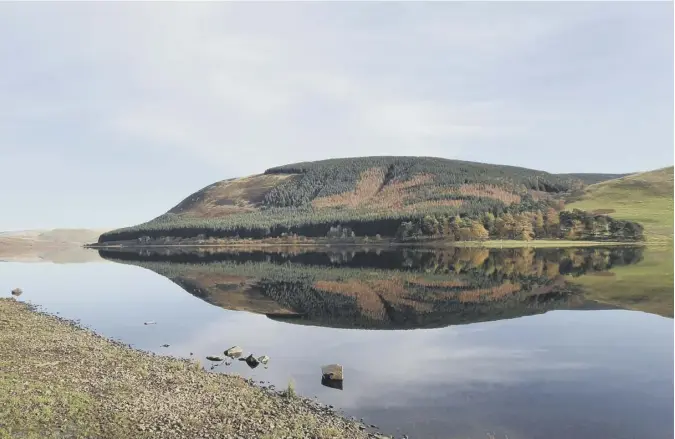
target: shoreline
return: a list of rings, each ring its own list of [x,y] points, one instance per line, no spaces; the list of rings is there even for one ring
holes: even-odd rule
[[[426,248],[430,249],[461,248],[553,248],[622,246],[626,247],[647,246],[648,242],[614,241],[582,241],[560,240],[536,240],[528,241],[506,240],[487,240],[485,241],[429,241],[407,242],[313,242],[275,242],[251,241],[241,242],[169,244],[125,244],[120,242],[108,244],[86,244],[82,247],[89,249],[135,249],[158,248],[252,248],[279,247],[339,248],[346,247],[365,247],[377,249],[392,248]]]
[[[338,438],[361,439],[385,437],[368,431],[363,424],[348,419],[328,407],[308,399],[254,384],[251,380],[232,375],[206,372],[198,361],[162,356],[138,350],[98,334],[73,322],[42,311],[32,305],[9,298],[0,298],[0,405],[7,417],[0,421],[0,437],[58,437],[62,436],[108,438],[250,438],[272,439],[309,437],[324,439]]]

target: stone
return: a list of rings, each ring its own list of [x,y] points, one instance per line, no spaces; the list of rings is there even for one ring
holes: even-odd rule
[[[266,365],[269,361],[270,360],[269,356],[265,355],[261,355],[263,356],[258,357],[258,362],[264,365]]]
[[[206,359],[210,361],[217,362],[223,361],[223,358],[218,356],[207,356]]]
[[[258,366],[259,365],[259,361],[251,354],[245,360],[247,364],[250,368],[254,368]]]
[[[11,293],[12,295],[17,297],[20,296],[23,292],[21,288],[16,288],[11,291]]]
[[[147,321],[149,322],[144,322],[144,325],[153,325],[157,323],[154,321]]]
[[[343,381],[343,367],[338,364],[332,364],[328,365],[322,366],[322,376],[331,380]]]
[[[224,351],[225,355],[232,358],[239,358],[243,353],[243,349],[239,346],[234,346]]]

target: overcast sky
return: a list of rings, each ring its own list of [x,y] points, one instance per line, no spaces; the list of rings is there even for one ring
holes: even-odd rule
[[[632,172],[668,166],[673,164],[673,6],[672,2],[386,3],[55,3],[3,2],[0,11],[0,230],[57,227],[116,227],[142,222],[163,213],[189,194],[217,180],[261,172],[268,167],[298,161],[362,155],[425,155],[523,166],[554,172]]]

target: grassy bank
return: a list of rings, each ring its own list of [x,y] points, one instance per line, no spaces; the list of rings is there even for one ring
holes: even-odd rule
[[[0,438],[200,438],[368,438],[369,434],[361,430],[359,426],[312,402],[255,386],[240,377],[208,373],[195,362],[150,355],[108,340],[66,321],[34,311],[28,305],[4,297],[0,301]]]

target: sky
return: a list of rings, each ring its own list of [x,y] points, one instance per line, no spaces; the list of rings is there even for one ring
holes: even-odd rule
[[[264,172],[267,167],[300,161],[371,155],[420,155],[521,166],[552,172],[637,172],[673,165],[673,2],[435,2],[141,3],[3,2],[0,11],[0,230],[66,227],[117,227],[140,223],[160,215],[188,195],[218,180]]]

